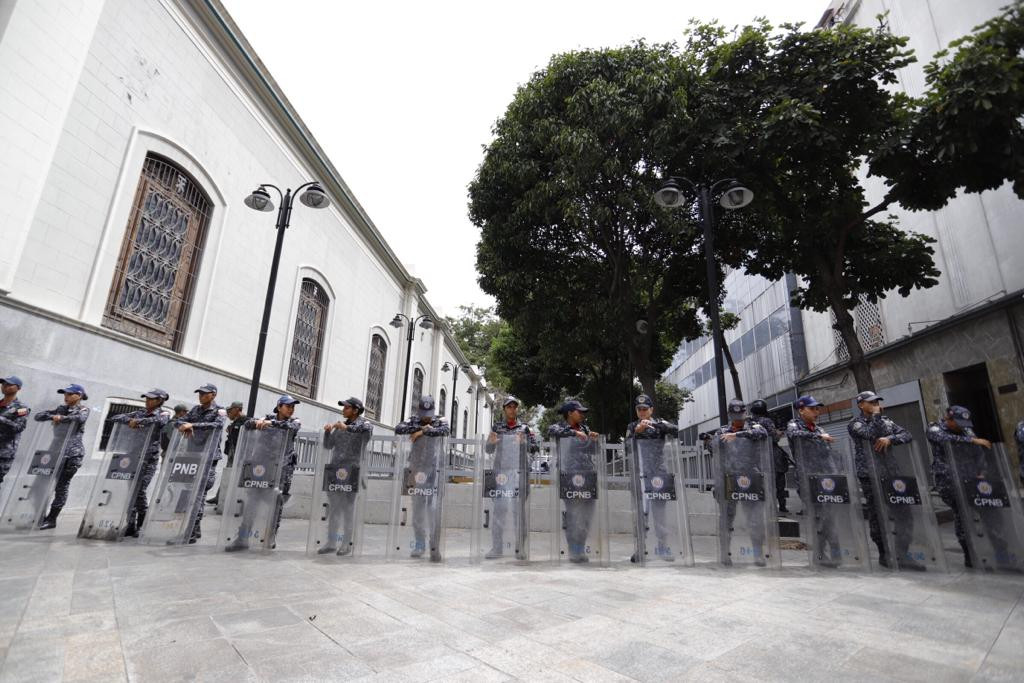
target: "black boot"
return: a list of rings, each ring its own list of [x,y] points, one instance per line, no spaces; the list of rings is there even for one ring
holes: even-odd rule
[[[55,511],[51,509],[48,515],[43,519],[38,528],[41,530],[45,530],[52,529],[56,527],[57,516],[59,515],[59,510]]]
[[[125,535],[127,537],[138,537],[140,528],[142,528],[146,512],[138,512],[130,518],[129,522],[126,528]]]

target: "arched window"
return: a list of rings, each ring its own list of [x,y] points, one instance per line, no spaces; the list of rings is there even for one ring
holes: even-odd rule
[[[422,370],[418,368],[414,368],[413,382],[412,387],[412,404],[413,409],[417,408],[422,396],[424,380],[424,374]]]
[[[468,414],[468,410],[463,410],[463,421],[462,434],[462,438],[467,438]]]
[[[312,398],[316,395],[329,302],[329,298],[324,288],[312,279],[303,279],[295,322],[293,342],[289,366],[287,387],[289,392]]]
[[[378,334],[374,334],[371,340],[371,344],[365,407],[365,411],[368,417],[379,420],[381,412],[386,365],[387,349],[387,344],[384,338]]]
[[[438,413],[441,417],[446,415],[446,410],[447,394],[445,388],[441,388],[439,394],[439,402]]]
[[[190,175],[168,160],[154,154],[147,154],[121,248],[102,323],[104,326],[173,350],[180,350],[189,315],[194,285],[200,262],[211,209],[210,199]]]

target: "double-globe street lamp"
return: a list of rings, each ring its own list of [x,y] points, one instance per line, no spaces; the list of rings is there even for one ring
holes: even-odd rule
[[[400,330],[404,325],[408,324],[407,345],[407,352],[401,409],[402,413],[399,419],[404,419],[404,411],[408,409],[406,405],[411,359],[411,350],[415,335],[415,329],[418,322],[422,329],[431,329],[434,325],[433,321],[426,314],[415,318],[411,318],[401,313],[397,313],[388,325]]]
[[[452,379],[451,406],[450,410],[451,420],[451,430],[453,438],[457,436],[458,416],[456,413],[456,394],[458,374],[460,368],[464,373],[468,374],[470,369],[469,365],[460,365],[456,363],[445,362],[440,369],[444,372],[451,370],[453,374]]]
[[[717,387],[720,424],[728,424],[725,382],[721,341],[721,329],[718,302],[719,286],[713,248],[714,208],[711,197],[716,197],[720,206],[729,211],[743,208],[753,202],[754,194],[737,180],[730,178],[720,180],[710,185],[701,182],[695,183],[685,178],[673,176],[668,178],[654,194],[655,202],[662,207],[675,208],[682,206],[689,200],[696,199],[703,230],[709,302],[707,312],[711,325]]]
[[[257,211],[268,212],[274,210],[274,203],[266,188],[272,188],[277,192],[280,204],[276,224],[277,236],[268,284],[248,402],[247,413],[251,417],[255,415],[259,386],[274,292],[285,232],[288,228],[294,199],[300,191],[305,190],[298,198],[303,204],[313,209],[324,209],[330,205],[330,200],[319,183],[313,180],[300,186],[293,191],[289,188],[282,194],[281,190],[273,184],[263,183],[244,200],[245,205]]]

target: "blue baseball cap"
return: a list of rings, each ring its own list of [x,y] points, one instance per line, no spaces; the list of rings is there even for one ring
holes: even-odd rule
[[[650,396],[644,394],[640,394],[635,401],[635,407],[640,407],[645,406],[653,409],[653,402]]]
[[[157,388],[154,388],[141,395],[142,398],[153,399],[160,399],[166,401],[169,397],[168,393],[161,389]]]
[[[365,408],[363,402],[359,398],[355,397],[351,397],[349,398],[338,402],[338,406],[347,406],[352,408],[356,410],[360,414],[364,412]]]
[[[84,388],[80,384],[72,383],[62,389],[58,389],[56,393],[63,394],[77,394],[81,395],[82,399],[87,401],[88,397]]]
[[[822,406],[823,404],[818,401],[813,395],[806,395],[798,398],[795,404],[796,409],[800,409],[806,407],[813,407]]]
[[[23,384],[22,380],[17,376],[11,375],[0,379],[1,383],[15,385],[21,388]]]
[[[951,418],[961,428],[973,428],[973,423],[971,417],[971,412],[965,407],[957,405],[953,405],[948,407],[946,414],[947,418]]]
[[[286,405],[296,405],[301,403],[299,400],[289,395],[286,394],[279,397],[276,403],[277,406]]]
[[[194,393],[217,393],[217,387],[212,384],[208,383],[201,386],[194,391]]]
[[[419,417],[433,417],[435,413],[435,401],[433,397],[429,395],[421,397],[417,407],[417,410]]]

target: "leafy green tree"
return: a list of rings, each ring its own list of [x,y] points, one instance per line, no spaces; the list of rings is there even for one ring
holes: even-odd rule
[[[534,373],[548,403],[562,390],[580,391],[579,377],[603,378],[621,385],[619,402],[627,396],[633,372],[653,394],[655,381],[668,364],[680,340],[697,327],[693,309],[682,305],[701,291],[703,276],[700,255],[693,247],[693,233],[685,219],[668,215],[651,202],[651,191],[659,178],[651,164],[669,129],[676,91],[685,92],[686,75],[672,47],[638,44],[623,48],[558,54],[518,92],[495,130],[495,137],[469,190],[471,219],[482,230],[476,260],[482,289],[496,297],[498,314],[515,328],[519,351],[526,345],[542,354]],[[607,355],[622,374],[613,380],[605,375]]]
[[[461,313],[457,317],[446,316],[445,320],[451,329],[453,335],[462,351],[471,364],[479,366],[488,366],[491,345],[502,329],[503,323],[495,314],[494,307],[480,307],[463,305],[458,307]]]

